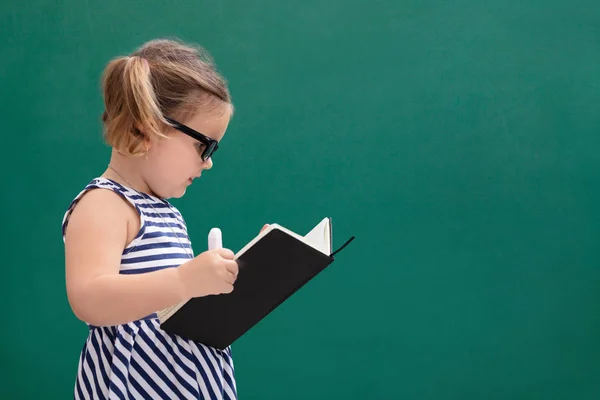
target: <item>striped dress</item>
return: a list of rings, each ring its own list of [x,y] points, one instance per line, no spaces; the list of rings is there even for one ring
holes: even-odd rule
[[[74,399],[237,399],[234,369],[230,347],[223,351],[170,334],[160,329],[156,314],[151,314],[142,319],[115,326],[93,326],[88,323],[89,333],[80,355],[74,390]],[[85,192],[92,189],[102,188],[114,191],[135,207],[140,217],[140,230],[136,237],[124,250],[121,257],[120,274],[140,274],[180,265],[194,256],[185,222],[178,210],[165,200],[135,191],[109,179],[100,177],[92,180],[75,198],[65,213],[62,226],[63,238],[71,211]]]

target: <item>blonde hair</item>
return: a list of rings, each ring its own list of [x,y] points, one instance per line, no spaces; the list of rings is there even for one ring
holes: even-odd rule
[[[142,155],[146,152],[142,146],[145,138],[157,139],[165,136],[163,131],[169,124],[164,118],[187,118],[199,109],[209,112],[226,105],[226,112],[233,113],[233,107],[226,80],[219,74],[209,54],[202,47],[185,44],[177,40],[169,39],[158,39],[147,42],[129,56],[122,56],[111,60],[105,69],[102,78],[102,85],[105,107],[102,117],[104,125],[104,136],[106,143],[125,155]]]

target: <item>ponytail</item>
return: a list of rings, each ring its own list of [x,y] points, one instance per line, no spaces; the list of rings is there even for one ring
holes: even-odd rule
[[[106,109],[103,115],[103,120],[106,126],[105,131],[105,138],[108,144],[127,155],[141,155],[145,153],[144,140],[155,137],[165,137],[160,128],[160,123],[166,123],[158,105],[152,84],[150,67],[146,59],[136,56],[131,57],[119,57],[110,62],[105,70],[103,80],[103,88]]]

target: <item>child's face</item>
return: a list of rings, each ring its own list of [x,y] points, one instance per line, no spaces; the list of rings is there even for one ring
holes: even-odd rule
[[[170,138],[151,143],[144,166],[144,178],[152,190],[157,196],[165,198],[178,198],[184,195],[187,188],[191,183],[193,179],[200,177],[203,170],[211,168],[213,164],[212,159],[202,160],[201,155],[205,146],[195,139],[177,130],[171,129],[166,133]],[[200,112],[193,117],[179,122],[215,140],[220,141],[226,132],[230,117],[229,112],[213,112],[211,116]]]

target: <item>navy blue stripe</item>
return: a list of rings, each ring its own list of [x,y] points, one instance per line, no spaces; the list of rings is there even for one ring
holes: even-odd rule
[[[124,259],[121,260],[121,264],[125,265],[126,264],[134,264],[143,262],[164,260],[177,259],[189,259],[190,255],[183,253],[169,253],[165,254],[158,254],[145,256],[135,257]]]
[[[82,379],[86,388],[87,392],[91,395],[93,392],[87,375],[84,368],[82,368]],[[88,353],[87,348],[83,356],[82,363],[87,364]],[[92,369],[90,368],[92,372],[92,378],[94,377],[94,373]]]
[[[114,327],[102,326],[104,327],[98,329],[102,329],[103,333],[106,333],[107,337],[108,335],[109,340],[113,345],[114,348],[115,337],[115,333],[113,330]],[[90,327],[92,327],[91,324]]]
[[[119,359],[124,366],[126,371],[129,371],[130,367],[130,364],[125,356],[120,349],[115,346],[114,352],[115,356]],[[132,394],[130,391],[130,384],[131,377],[129,373],[126,378],[121,372],[122,380],[127,391],[126,398],[131,398]],[[128,342],[120,342],[128,353],[129,353],[131,357],[131,351],[133,346]],[[131,336],[133,332],[129,325],[122,325],[123,330],[129,335]],[[119,372],[118,368],[115,369]]]
[[[128,254],[132,254],[136,252],[141,251],[153,249],[176,248],[180,248],[191,249],[191,246],[187,243],[181,243],[173,241],[164,241],[166,242],[144,244],[136,246],[134,251],[132,251]]]
[[[165,349],[170,352],[174,359],[177,365],[182,369],[184,373],[188,375],[192,380],[197,381],[195,372],[187,366],[179,356],[174,352],[177,347],[172,341],[167,342],[166,338],[160,333],[163,331],[155,331],[155,334],[158,341],[165,346]],[[182,378],[181,380],[186,383],[183,384],[192,394],[198,396],[200,399],[200,387],[197,390],[192,387]],[[175,374],[176,373],[173,366],[172,368]],[[176,376],[180,376],[180,374],[176,374]]]
[[[109,391],[115,393],[119,399],[126,400],[126,398],[124,395],[115,383],[111,380],[110,384]]]
[[[155,381],[149,376],[141,365],[137,362],[132,355],[131,362],[132,366],[149,386],[158,394],[160,398],[168,399],[169,397]],[[143,349],[137,348],[137,352],[143,359],[142,353]],[[157,372],[158,367],[147,365],[155,372]],[[143,398],[152,398],[146,396]],[[144,361],[150,361],[149,359]],[[182,398],[181,396],[177,398]]]
[[[119,380],[127,392],[127,395],[121,392],[121,390],[116,386],[116,382],[115,384],[111,386],[112,390],[121,398],[123,399],[127,399],[127,398],[130,394],[128,390],[128,382],[124,375],[123,374],[113,362],[111,369],[111,371],[112,375],[116,376]],[[125,368],[128,368],[127,364],[124,364]],[[113,382],[114,383],[115,382],[111,380],[111,382]]]
[[[99,333],[102,351],[104,355],[105,358],[109,364],[110,366],[112,355],[107,346],[106,346],[102,340],[102,338],[104,335],[102,331],[98,331],[101,333]],[[114,348],[114,343],[113,346]]]
[[[159,358],[177,380],[180,385],[184,387],[188,391],[193,394],[195,393],[195,389],[177,372],[172,362],[169,361],[162,351],[155,350],[153,354]],[[178,391],[178,390],[170,380],[157,368],[155,371],[158,375],[160,371],[161,378],[169,385],[172,391],[176,391],[180,394],[178,398],[184,398],[184,395]],[[142,328],[138,333],[143,341],[152,349],[154,344],[153,341]],[[192,376],[195,374],[184,365],[187,374]],[[163,336],[155,332],[156,338]]]
[[[234,383],[233,384],[233,379],[234,377],[229,375],[229,373],[223,367],[222,373],[227,384],[231,389],[236,396],[237,396]],[[231,368],[232,374],[234,374],[234,370],[232,365],[230,364],[229,360],[229,356],[224,352],[222,352],[222,357],[225,363]]]
[[[210,398],[213,399],[215,395],[213,390],[211,386],[205,371],[197,358],[193,354],[188,351],[182,346],[181,346],[177,340],[173,335],[169,335],[172,339],[170,344],[178,349],[182,355],[188,359],[191,363],[195,365],[196,371],[200,374],[205,385],[209,393]],[[193,376],[198,375],[194,373]]]
[[[101,372],[102,378],[104,382],[108,382],[108,376],[105,371],[104,364],[102,357],[103,353],[98,342],[98,334],[97,336],[98,331],[96,331],[90,335],[90,339],[97,356],[99,365],[98,366]],[[98,385],[98,376],[95,380],[96,382],[96,386],[98,393],[102,393]]]
[[[128,365],[129,363],[127,359],[120,349],[119,349],[116,347],[115,346],[114,356],[116,356],[121,362],[125,368],[126,369],[128,369]],[[125,382],[123,383],[126,383],[126,379]]]
[[[152,209],[157,208],[155,209],[164,208],[172,208],[168,205],[163,203],[149,203],[143,204],[145,203],[136,204],[138,205],[138,207],[146,209]]]
[[[234,371],[234,367],[232,363],[231,346],[221,353],[224,353],[226,357],[224,357],[232,371],[232,372]]]
[[[140,200],[145,199],[150,200],[157,201],[149,196],[126,187],[115,181],[107,178],[104,178],[111,183],[109,184],[101,182],[97,184],[102,185],[106,187],[113,188],[119,191],[128,197],[136,200]]]
[[[136,190],[131,188],[127,188],[115,181],[110,181],[112,182],[125,193],[126,192],[129,197],[135,200],[148,200],[159,204],[163,204],[168,203],[166,200],[162,200],[157,198],[158,197],[151,196],[145,193],[136,191]]]
[[[142,196],[138,194],[131,194],[131,191],[129,191],[128,197],[129,197],[134,200],[147,200],[156,201],[155,199]]]
[[[77,379],[77,382],[76,387],[77,393],[80,399],[85,399],[86,397],[83,392],[81,387],[80,380],[81,379]],[[90,393],[87,397],[90,398],[92,397]],[[77,378],[79,378],[82,376],[80,375],[81,376]],[[82,373],[83,375],[83,370]]]
[[[231,389],[236,398],[237,396],[237,392],[235,388],[234,381],[235,370],[232,362],[231,351],[230,347],[223,351],[215,349],[213,350],[219,354],[227,365],[231,370],[232,376],[223,368],[221,372],[223,373],[224,378],[228,385]]]
[[[197,371],[201,376],[204,383],[206,387],[209,392],[210,399],[217,399],[216,395],[213,390],[205,370],[201,364],[199,359],[195,357],[192,353],[188,351],[180,345],[176,338],[175,339],[173,335],[169,335],[173,338],[172,345],[176,346],[180,351],[189,361],[195,365]],[[204,360],[207,362],[209,360]]]
[[[148,212],[144,212],[144,215],[147,217],[160,218],[170,218],[174,219],[179,220],[179,217],[175,214],[171,212],[161,213]]]
[[[144,235],[144,239],[158,238],[163,237],[169,237],[186,238],[187,240],[188,236],[184,233],[176,232],[175,234],[172,232],[165,232],[159,231],[157,232],[149,232]]]
[[[167,265],[155,267],[139,268],[130,269],[126,270],[121,270],[120,269],[119,274],[126,275],[132,275],[146,273],[160,270],[168,268],[175,268],[180,266],[182,264],[177,264],[175,265]]]
[[[138,353],[147,365],[162,381],[170,390],[176,394],[176,398],[181,399],[185,397],[178,389],[176,385],[170,380],[162,370],[152,359],[141,346],[138,349]],[[141,329],[138,333],[143,341],[152,349],[152,342],[150,341],[146,342],[142,335],[141,337],[142,331]],[[144,378],[149,381],[153,381],[152,380],[144,371]],[[152,355],[158,356],[158,352],[154,351]],[[154,391],[162,390],[159,386]],[[167,361],[164,365],[170,365]],[[164,363],[163,359],[160,360]]]
[[[81,398],[85,398],[84,393],[81,386],[81,383],[83,379],[83,375],[85,374],[84,368],[84,359],[83,357],[86,351],[86,345],[84,345],[81,352],[80,366],[80,370],[78,372],[76,379],[76,388],[77,392],[80,397]],[[91,393],[87,392],[87,394],[91,396]]]
[[[178,228],[184,231],[186,231],[185,230],[184,226],[179,223],[171,222],[164,223],[166,222],[164,222],[146,221],[145,225],[150,226],[166,228],[170,227],[174,228]]]
[[[182,346],[174,336],[174,335],[169,334],[172,340],[172,344],[176,346],[179,350],[181,354],[185,356],[189,361],[193,363],[195,358],[195,357],[192,352],[188,351],[185,347]]]
[[[92,358],[91,351],[87,351],[85,360],[92,373],[92,380],[97,393],[102,393],[102,390],[99,383],[99,379],[100,377],[96,375],[96,365],[93,360]],[[97,366],[100,370],[101,369],[99,365]]]
[[[210,382],[208,378],[207,373],[200,362],[201,361],[197,357],[193,357],[193,361],[196,366],[197,371],[201,374],[203,380],[206,384],[206,386],[209,391],[210,398],[218,400],[217,392],[215,393]],[[212,373],[213,378],[219,387],[220,387],[219,383],[220,379],[214,373],[210,360],[205,357],[204,356],[204,360],[209,367]]]
[[[155,334],[158,340],[164,345],[166,349],[171,349],[171,354],[175,355],[174,350],[178,347],[176,343],[172,340],[168,341],[162,333],[165,331],[155,331]],[[177,357],[176,360],[178,364],[190,377],[194,377],[194,371],[189,368],[186,364]],[[193,361],[182,352],[185,358],[189,359],[191,363]],[[164,333],[167,335],[169,334]]]
[[[145,329],[141,328],[138,333],[141,339],[153,352],[152,354],[158,358],[167,368],[179,383],[186,388],[189,392],[193,394],[195,390],[185,381],[175,369],[173,362],[169,361],[163,352],[159,350],[159,348],[154,340],[150,338]],[[174,391],[178,391],[173,382],[168,379],[165,374],[147,354],[142,348],[142,353],[140,353],[150,367],[150,363],[157,368],[152,367],[153,371],[162,378],[165,383]],[[156,331],[154,332],[156,339],[160,341],[160,335]],[[188,370],[188,374],[193,375],[193,372]],[[183,398],[183,394],[178,392],[181,398]],[[165,347],[166,350],[169,347]]]
[[[215,369],[212,362],[211,358],[213,359],[220,368],[220,362],[219,358],[215,356],[214,352],[210,351],[213,349],[206,347],[201,344],[195,344],[196,347],[202,355],[206,362],[209,368],[211,373],[215,379],[220,392],[222,393],[223,389],[221,380],[216,377],[220,376]],[[212,353],[212,357],[211,357],[206,353]]]
[[[152,399],[152,396],[144,390],[144,389],[132,374],[131,373],[127,376],[129,376],[129,381],[134,388],[136,389],[139,394],[141,394],[143,399]],[[131,367],[133,369],[135,369],[132,363]],[[140,371],[136,369],[139,375]],[[150,383],[154,383],[151,381],[147,382]],[[162,397],[165,398],[169,398],[167,397]],[[133,363],[134,359],[132,362]]]

